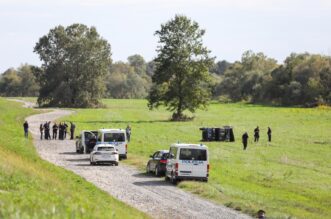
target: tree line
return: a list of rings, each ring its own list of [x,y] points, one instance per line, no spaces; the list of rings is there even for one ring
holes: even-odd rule
[[[210,100],[214,99],[223,102],[236,102],[241,101],[277,105],[285,105],[312,106],[320,104],[326,104],[331,105],[331,57],[307,53],[291,54],[279,65],[276,60],[261,53],[256,53],[249,51],[244,52],[240,60],[232,63],[225,60],[215,62],[215,57],[210,57],[210,50],[203,45],[202,37],[206,31],[199,27],[198,23],[182,15],[177,15],[154,33],[160,39],[156,49],[157,57],[147,63],[140,54],[130,55],[126,61],[113,62],[111,58],[111,45],[99,35],[95,27],[88,27],[83,24],[75,24],[65,27],[60,25],[52,29],[45,35],[41,37],[34,47],[34,52],[38,54],[42,62],[42,66],[33,66],[25,64],[16,69],[10,68],[0,75],[0,96],[38,96],[38,104],[44,106],[89,107],[95,107],[100,105],[99,98],[147,98],[150,110],[164,104],[173,113],[173,118],[183,118],[182,112],[186,110],[193,112],[198,108],[205,108]]]

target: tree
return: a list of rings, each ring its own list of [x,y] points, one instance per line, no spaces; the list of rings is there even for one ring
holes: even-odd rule
[[[137,55],[133,55],[128,57],[128,61],[130,65],[131,66],[133,67],[135,72],[139,75],[147,74],[146,73],[146,63],[144,59],[141,55],[135,54]]]
[[[111,56],[110,45],[107,41],[100,37],[95,27],[89,28],[82,24],[74,24],[68,27],[58,26],[50,30],[48,34],[40,38],[35,47],[34,52],[38,53],[43,62],[42,66],[43,70],[38,76],[38,80],[41,86],[38,101],[39,105],[44,105],[66,107],[93,107],[99,105],[99,99],[103,96],[105,89],[104,82],[104,78],[109,69],[111,61]]]
[[[198,23],[191,20],[185,16],[176,15],[175,18],[161,25],[161,29],[155,32],[159,39],[159,44],[156,50],[158,54],[154,61],[155,63],[155,72],[152,78],[153,84],[148,97],[148,107],[152,109],[161,105],[165,105],[168,111],[173,112],[172,119],[177,120],[185,119],[183,111],[188,110],[193,113],[198,108],[206,108],[211,95],[211,81],[208,69],[213,65],[214,58],[209,57],[210,52],[207,48],[203,46],[202,39],[205,31],[199,28]]]

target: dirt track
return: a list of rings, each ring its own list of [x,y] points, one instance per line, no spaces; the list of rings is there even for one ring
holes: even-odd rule
[[[39,124],[48,121],[53,121],[67,115],[73,113],[73,111],[55,109],[51,112],[31,116],[27,118],[37,151],[43,159],[72,171],[89,181],[118,199],[146,213],[155,218],[224,218],[229,219],[231,218],[242,219],[250,217],[237,212],[231,209],[210,202],[189,193],[183,191],[167,182],[162,178],[147,176],[143,173],[139,172],[136,168],[122,164],[117,167],[113,166],[90,166],[89,161],[89,155],[75,154],[75,142],[70,140],[39,140]],[[31,104],[25,103],[25,107],[31,107]]]

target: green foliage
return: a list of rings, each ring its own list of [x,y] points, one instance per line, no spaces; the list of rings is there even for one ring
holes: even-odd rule
[[[152,109],[164,104],[173,113],[172,120],[180,120],[184,118],[183,111],[188,110],[193,113],[197,108],[206,106],[211,95],[211,80],[209,74],[209,69],[213,63],[213,58],[208,57],[210,52],[207,48],[203,46],[202,39],[205,31],[200,29],[197,23],[184,16],[175,15],[175,18],[162,25],[160,30],[155,33],[159,38],[159,44],[157,48],[158,54],[154,61],[155,65],[155,71],[152,77],[153,84],[148,97],[149,102],[148,106]]]
[[[81,107],[96,106],[100,103],[98,101],[103,95],[105,90],[104,79],[108,71],[109,66],[111,62],[111,55],[110,46],[108,42],[100,37],[95,27],[89,28],[82,24],[74,24],[68,27],[58,26],[50,30],[48,34],[40,38],[33,51],[38,53],[43,63],[43,69],[42,74],[39,74],[38,80],[41,87],[38,102],[41,105],[68,107]]]
[[[321,104],[331,104],[331,58],[326,56],[316,55],[312,55],[307,53],[301,54],[291,54],[282,65],[277,65],[276,61],[267,57],[261,53],[254,54],[250,51],[243,53],[242,61],[231,64],[225,71],[215,89],[214,96],[218,97],[222,95],[228,96],[233,101],[250,101],[254,103],[270,103],[280,105],[290,105],[313,106]]]
[[[110,67],[110,70],[106,78],[106,86],[107,88],[106,93],[106,97],[119,98],[145,98],[150,87],[151,82],[151,78],[147,73],[147,65],[144,60],[142,56],[138,55],[128,56],[128,63],[120,62],[113,63]]]
[[[211,166],[209,183],[189,182],[182,182],[179,186],[199,195],[253,215],[260,209],[264,209],[267,213],[268,218],[306,218],[315,219],[331,217],[330,201],[331,197],[331,171],[330,167],[331,147],[331,108],[325,107],[311,109],[301,108],[270,107],[247,104],[225,104],[211,103],[207,112],[198,110],[194,121],[182,122],[168,122],[168,112],[162,107],[157,110],[149,111],[144,100],[104,100],[109,109],[79,109],[77,113],[65,119],[76,123],[79,130],[85,130],[103,128],[125,128],[129,123],[132,128],[131,142],[128,147],[128,162],[133,163],[144,169],[149,157],[154,151],[169,148],[170,144],[175,142],[200,143],[201,136],[200,127],[216,127],[224,125],[233,125],[236,141],[232,143],[228,142],[205,142],[210,150],[210,160]],[[248,151],[243,151],[240,136],[247,130],[249,136]],[[253,130],[258,124],[260,128],[260,143],[253,143]],[[267,142],[267,126],[272,128],[273,134],[271,143]]]
[[[105,192],[100,190],[90,183],[86,182],[83,178],[61,168],[40,159],[33,146],[31,138],[27,139],[23,138],[23,132],[22,125],[24,118],[36,112],[31,109],[21,108],[20,104],[0,98],[0,131],[1,135],[0,142],[0,218],[52,218],[56,219],[69,218],[147,218],[146,215],[123,203],[115,199]]]
[[[34,72],[34,68],[36,67],[26,64],[22,65],[17,69],[12,68],[5,71],[0,77],[0,95],[3,96],[18,96],[22,97],[33,96],[37,96],[39,91],[39,86],[36,81],[36,78]]]

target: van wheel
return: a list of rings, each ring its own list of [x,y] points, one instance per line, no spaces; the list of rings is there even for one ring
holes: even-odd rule
[[[96,163],[91,161],[90,164],[92,165],[96,165]]]
[[[115,164],[115,166],[118,166],[119,165],[117,161]]]
[[[174,185],[177,185],[177,180],[173,174],[172,172],[171,176],[170,181],[171,179],[171,183]]]

